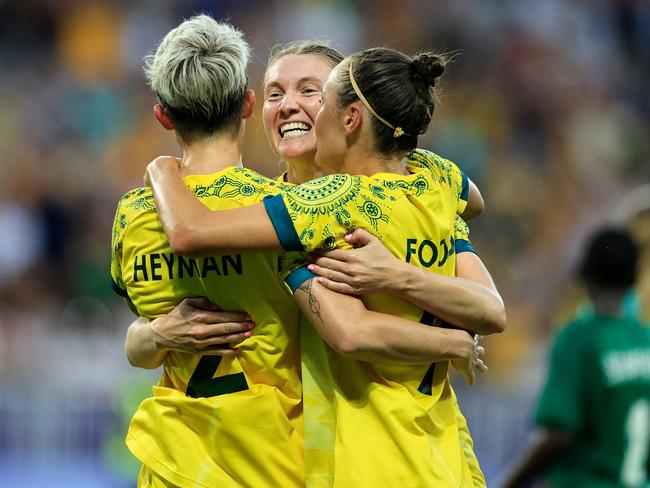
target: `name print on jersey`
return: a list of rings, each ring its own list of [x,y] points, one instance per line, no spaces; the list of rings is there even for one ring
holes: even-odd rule
[[[243,271],[242,260],[240,254],[233,255],[211,256],[199,258],[190,258],[171,253],[151,253],[136,256],[133,263],[133,281],[159,281],[165,279],[171,280],[198,277],[205,278],[211,273],[221,276],[232,274],[242,275]]]
[[[414,255],[423,267],[428,268],[437,263],[438,268],[442,266],[447,262],[448,258],[455,253],[455,246],[454,237],[450,236],[449,241],[442,239],[437,246],[433,241],[428,239],[420,240],[413,238],[407,238],[406,243],[405,262],[411,263],[411,256]]]

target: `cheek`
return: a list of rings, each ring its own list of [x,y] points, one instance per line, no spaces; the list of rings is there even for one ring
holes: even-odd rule
[[[276,105],[265,101],[263,108],[262,117],[264,129],[267,136],[270,140],[275,130],[274,123],[277,111]]]

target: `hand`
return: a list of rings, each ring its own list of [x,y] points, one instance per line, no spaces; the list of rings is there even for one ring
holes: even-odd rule
[[[167,315],[151,321],[149,325],[154,336],[154,340],[159,348],[204,355],[214,355],[231,356],[237,353],[238,349],[231,348],[229,344],[238,344],[252,335],[251,329],[255,326],[246,312],[228,312],[222,311],[205,297],[186,298]]]
[[[474,336],[473,345],[471,352],[467,358],[452,360],[452,366],[460,373],[464,376],[469,385],[473,385],[475,381],[477,372],[485,374],[487,371],[487,367],[484,361],[485,351],[484,347],[480,345],[480,337],[478,334]]]
[[[171,169],[174,170],[179,170],[182,159],[171,156],[159,156],[152,161],[147,165],[143,179],[144,186],[151,186],[151,181],[157,171],[163,171]]]
[[[397,284],[399,274],[395,271],[405,264],[394,256],[381,242],[377,237],[365,230],[360,228],[345,236],[346,242],[355,245],[356,249],[346,250],[337,249],[320,254],[312,254],[313,263],[308,265],[308,269],[318,276],[317,281],[327,288],[335,292],[353,295],[361,295],[366,293],[389,290],[392,286]]]

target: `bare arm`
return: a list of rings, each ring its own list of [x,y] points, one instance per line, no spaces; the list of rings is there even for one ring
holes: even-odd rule
[[[163,156],[151,162],[147,167],[146,177],[153,190],[159,217],[172,249],[176,253],[191,256],[201,256],[237,250],[253,249],[257,250],[270,249],[281,249],[281,245],[270,219],[262,204],[230,210],[215,212],[211,211],[190,193],[182,179],[176,158]]]
[[[470,331],[484,335],[503,331],[506,323],[504,304],[487,270],[477,255],[471,252],[457,254],[457,277],[449,277],[426,271],[400,260],[391,254],[375,236],[362,229],[358,229],[345,238],[349,243],[363,247],[351,250],[333,250],[315,259],[314,264],[309,266],[309,270],[322,277],[318,279],[321,284],[336,292],[357,295],[374,292],[385,292],[404,299],[446,321]]]
[[[168,315],[151,320],[141,317],[132,322],[128,329],[125,344],[125,353],[132,366],[148,369],[154,369],[162,365],[168,351],[174,350],[204,355],[234,355],[238,350],[230,348],[229,344],[237,344],[250,336],[254,325],[246,313],[240,312],[222,312],[206,298],[186,298]]]
[[[392,361],[407,363],[436,362],[450,360],[460,360],[455,366],[461,366],[461,371],[471,384],[474,379],[474,368],[484,372],[485,366],[476,354],[476,348],[472,337],[466,331],[438,328],[397,317],[367,310],[361,299],[333,292],[321,285],[314,279],[310,279],[298,287],[294,295],[295,301],[323,338],[337,353],[367,362]]]
[[[484,212],[485,208],[484,200],[480,191],[476,185],[470,180],[468,180],[469,186],[469,193],[467,206],[461,216],[466,222],[480,215]]]
[[[563,451],[566,447],[570,445],[572,438],[571,434],[563,431],[548,429],[541,429],[533,434],[533,438],[522,458],[499,485],[502,488],[511,488],[524,487],[539,476],[542,472],[546,470],[555,457]]]

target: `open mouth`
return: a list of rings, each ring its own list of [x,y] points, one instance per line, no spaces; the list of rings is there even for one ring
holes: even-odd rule
[[[279,134],[282,139],[287,139],[294,138],[302,136],[306,134],[310,131],[312,127],[305,123],[301,122],[294,122],[281,125],[278,130]]]

